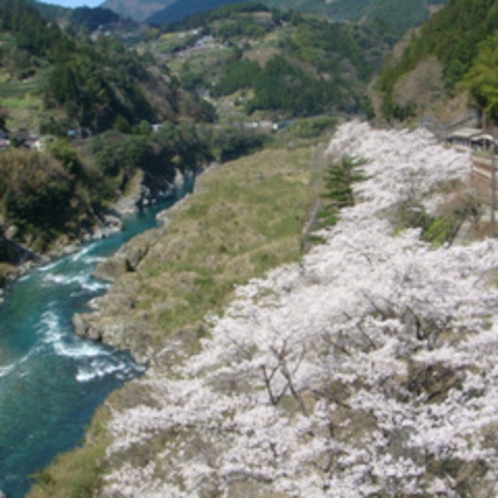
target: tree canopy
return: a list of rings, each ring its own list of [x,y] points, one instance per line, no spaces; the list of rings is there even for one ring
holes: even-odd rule
[[[486,113],[492,120],[498,120],[498,35],[493,35],[482,42],[479,47],[479,52],[468,72],[463,79],[460,86],[468,89],[477,107]]]
[[[379,88],[385,93],[385,111],[388,116],[403,117],[406,110],[397,108],[393,100],[394,87],[401,78],[412,70],[422,61],[431,55],[435,55],[442,64],[444,82],[447,92],[451,94],[470,69],[481,47],[486,51],[486,44],[482,45],[487,38],[493,35],[498,26],[498,6],[494,0],[451,0],[445,8],[438,12],[426,23],[422,27],[419,34],[414,36],[399,61],[387,66],[381,73],[379,81]],[[473,89],[476,98],[476,85]]]

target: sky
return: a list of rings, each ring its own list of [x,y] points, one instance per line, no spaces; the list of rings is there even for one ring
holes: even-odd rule
[[[58,5],[65,7],[74,8],[83,6],[94,7],[101,5],[105,0],[40,0],[44,3]]]

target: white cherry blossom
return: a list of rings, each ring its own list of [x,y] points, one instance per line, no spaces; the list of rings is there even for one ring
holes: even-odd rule
[[[337,156],[346,154],[367,159],[364,169],[367,179],[355,188],[361,203],[344,211],[337,226],[321,232],[325,244],[315,247],[300,263],[279,268],[237,290],[237,298],[220,317],[211,317],[211,335],[203,341],[201,351],[174,369],[153,368],[138,382],[151,395],[149,404],[114,413],[109,428],[114,438],[107,455],[115,470],[106,477],[106,496],[124,497],[187,496],[234,496],[243,484],[269,497],[273,491],[294,497],[405,496],[409,495],[458,496],[491,494],[498,479],[498,441],[495,434],[498,423],[498,291],[492,283],[492,270],[498,266],[498,244],[490,239],[463,247],[432,248],[420,240],[419,230],[394,231],[391,214],[406,201],[433,210],[444,197],[440,190],[452,182],[463,181],[469,172],[468,157],[442,147],[425,131],[372,130],[367,124],[347,123],[339,128],[327,151]],[[471,463],[481,470],[473,478]],[[148,456],[142,461],[136,457],[144,451]]]

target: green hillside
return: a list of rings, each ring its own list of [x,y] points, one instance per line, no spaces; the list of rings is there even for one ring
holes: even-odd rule
[[[201,93],[208,92],[222,108],[231,105],[238,114],[267,119],[290,119],[298,117],[339,112],[369,114],[370,108],[365,96],[365,90],[371,76],[380,69],[393,40],[382,23],[366,24],[331,23],[326,19],[313,15],[288,12],[270,9],[262,3],[249,2],[233,5],[226,5],[218,9],[188,17],[182,23],[169,23],[162,27],[163,34],[153,42],[157,55],[169,58],[171,70],[177,75],[184,86]]]
[[[35,8],[22,0],[0,0],[0,101],[7,112],[12,129],[23,127],[57,134],[65,130],[86,128],[96,133],[112,127],[118,118],[125,118],[132,126],[143,120],[151,122],[160,122],[166,119],[175,119],[181,109],[188,109],[192,116],[202,112],[202,107],[195,96],[190,96],[172,83],[166,66],[159,64],[150,56],[143,57],[134,51],[125,49],[115,38],[99,37],[95,42],[63,33],[55,22],[46,22]]]
[[[496,63],[496,42],[495,33],[498,28],[498,4],[493,0],[452,0],[447,7],[436,14],[423,26],[418,35],[414,37],[399,60],[389,66],[382,72],[379,83],[379,89],[383,92],[385,99],[384,111],[387,117],[404,118],[417,113],[416,106],[398,102],[394,97],[396,85],[424,62],[432,58],[440,63],[442,74],[442,81],[446,96],[450,96],[458,90],[469,88],[476,103],[491,114],[494,119],[498,118],[498,111],[496,107],[495,83],[498,78],[498,71]]]
[[[202,137],[185,122],[213,120],[213,110],[196,95],[183,90],[170,75],[167,67],[155,61],[149,53],[141,57],[136,51],[125,48],[117,39],[103,36],[92,42],[86,37],[79,38],[62,32],[54,22],[46,22],[34,6],[22,0],[0,0],[0,127],[2,134],[0,149],[0,233],[7,229],[15,241],[25,243],[38,252],[50,249],[63,236],[66,243],[86,235],[116,197],[124,192],[139,170],[152,177],[164,180],[174,177],[175,169],[183,170],[185,161],[194,168],[197,160],[209,160],[218,138],[205,133]],[[170,126],[161,134],[152,135],[151,123],[170,122]],[[156,166],[156,171],[148,171],[150,162]],[[70,143],[69,137],[80,139]],[[10,147],[3,138],[10,138]]]

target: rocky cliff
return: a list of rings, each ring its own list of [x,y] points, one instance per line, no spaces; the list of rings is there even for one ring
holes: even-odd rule
[[[2,288],[6,286],[9,281],[18,273],[19,266],[25,263],[33,261],[37,259],[37,256],[25,247],[11,240],[0,232],[0,293]]]
[[[34,257],[33,253],[26,248],[19,244],[11,240],[4,235],[0,233],[0,263],[5,263],[13,265],[16,265],[33,258]]]

